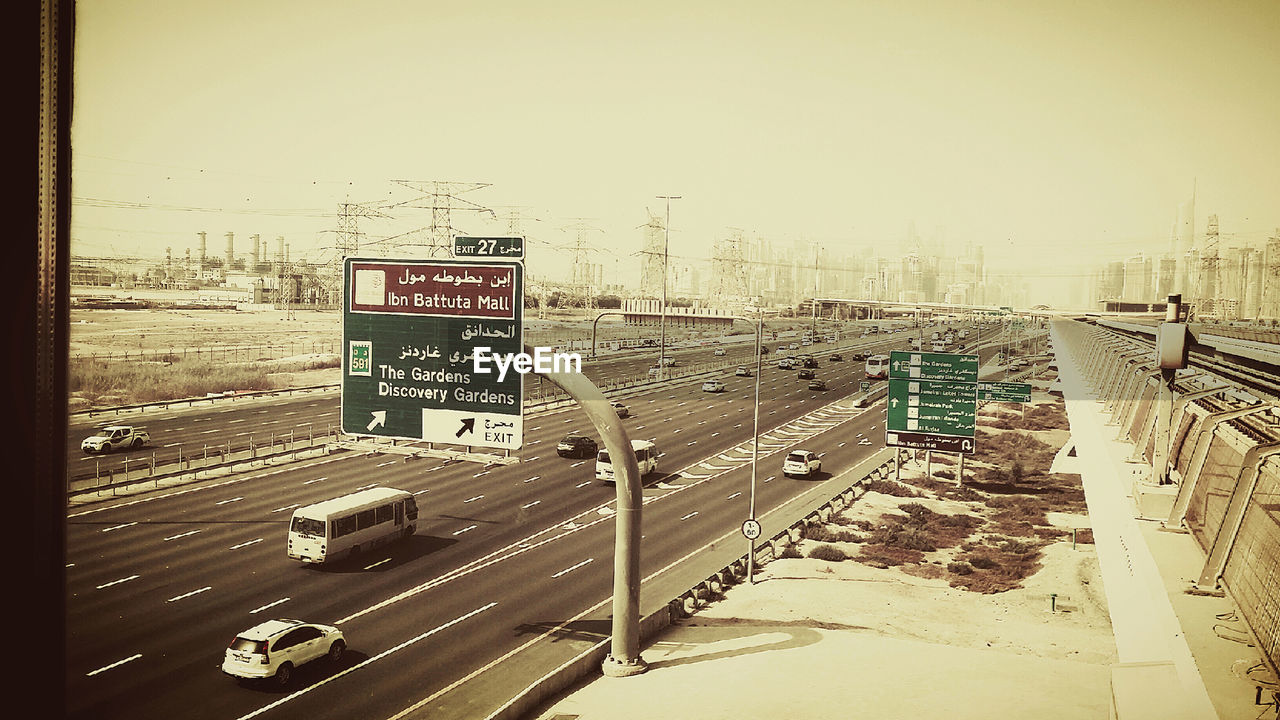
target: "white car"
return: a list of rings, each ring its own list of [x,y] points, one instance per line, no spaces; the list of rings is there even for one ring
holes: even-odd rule
[[[714,392],[716,393],[725,391],[726,387],[723,382],[715,380],[705,381],[701,388],[705,392]]]
[[[83,440],[81,447],[86,454],[101,453],[105,454],[117,450],[136,449],[150,442],[150,437],[147,431],[127,425],[111,425],[103,428],[91,436]]]
[[[740,366],[736,369],[735,374],[736,376],[751,377],[752,373],[751,369],[746,366]]]
[[[288,619],[277,619],[264,622],[237,635],[227,648],[221,669],[223,673],[239,679],[271,679],[281,687],[288,684],[296,667],[325,657],[336,665],[346,649],[345,636],[337,627]]]
[[[713,353],[714,356],[722,356],[726,355],[726,350],[723,348],[716,348]]]
[[[783,474],[788,477],[795,477],[799,476],[810,477],[821,470],[821,461],[816,453],[806,450],[793,450],[785,457],[783,465]]]

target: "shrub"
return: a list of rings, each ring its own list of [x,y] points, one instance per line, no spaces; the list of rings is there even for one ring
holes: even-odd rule
[[[868,486],[868,491],[874,492],[897,497],[918,497],[919,493],[907,486],[893,480],[875,479]]]
[[[785,547],[779,556],[779,559],[789,559],[802,558],[803,556],[797,547],[793,544]]]
[[[947,565],[947,570],[953,574],[962,575],[968,575],[973,573],[974,569],[968,562],[952,562]]]
[[[973,554],[966,557],[966,563],[973,568],[984,569],[991,569],[999,565],[994,559],[987,555],[983,554]]]
[[[839,548],[832,545],[823,544],[815,547],[810,550],[808,554],[808,558],[827,561],[838,562],[848,559],[848,555]]]

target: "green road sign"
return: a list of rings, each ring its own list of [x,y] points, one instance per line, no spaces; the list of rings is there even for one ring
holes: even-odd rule
[[[524,259],[524,237],[482,237],[456,236],[454,243],[454,255],[459,258],[476,257],[486,257],[516,259]]]
[[[976,405],[975,384],[945,381],[889,379],[886,430],[914,432],[954,436],[973,437],[975,433],[976,419]]]
[[[913,379],[976,383],[978,375],[978,355],[905,351],[891,351],[890,356],[889,379]]]
[[[871,386],[871,382],[863,379],[860,383],[860,392],[868,392]]]
[[[985,401],[1031,403],[1031,387],[1030,383],[1005,382],[978,382],[977,387],[977,400]]]
[[[491,357],[483,367],[489,372],[477,372],[473,359],[481,347],[480,355],[505,356],[522,353],[523,267],[516,261],[409,260],[347,258],[344,264],[343,358],[341,396],[341,429],[348,434],[517,450],[522,445],[522,375],[510,366],[501,382]]]

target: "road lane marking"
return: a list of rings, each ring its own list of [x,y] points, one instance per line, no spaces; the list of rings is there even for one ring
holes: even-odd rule
[[[169,599],[165,602],[173,602],[194,596],[195,595],[202,593],[211,589],[211,586],[207,586]]]
[[[243,496],[237,496],[237,497],[216,502],[215,504],[220,506],[221,505],[242,501],[244,499]]]
[[[198,529],[176,535],[164,538],[163,541],[169,541],[193,535],[202,531]]]
[[[141,654],[134,654],[132,656],[92,671],[86,673],[86,677],[90,677],[122,665],[142,657]]]
[[[485,495],[481,494],[468,499],[464,500],[464,504],[473,502],[483,498]]]
[[[272,513],[276,513],[301,507],[297,502],[293,504],[289,505],[278,508],[271,511]]]
[[[119,579],[97,586],[96,589],[102,589],[139,578],[140,576],[135,574],[130,576]]]
[[[553,579],[558,578],[566,574],[584,566],[592,562],[594,558],[589,558],[568,568],[562,570],[556,573],[551,576]]]
[[[489,603],[384,651],[344,670],[299,690],[269,704],[240,717],[238,720],[246,720],[255,717],[302,695],[318,688],[412,645],[473,617],[496,606],[496,602]],[[340,624],[344,620],[339,620],[336,624]]]
[[[108,532],[133,526],[137,524],[137,522],[132,522],[123,524],[105,528],[102,529],[101,532]]]
[[[311,480],[306,481],[302,484],[307,485],[327,480],[327,477],[322,477]]]
[[[362,569],[366,570],[370,570],[379,566],[380,565],[390,562],[392,558],[384,558],[384,559],[367,566]]]
[[[290,597],[285,597],[268,604],[258,607],[248,612],[251,614],[256,614],[263,611],[284,603],[289,601]]]
[[[240,549],[262,542],[263,540],[262,538],[259,538],[232,546],[229,549],[233,550]]]
[[[698,511],[694,511],[680,518],[681,522],[682,521],[689,519],[698,515]]]
[[[539,477],[541,476],[533,476],[522,481],[525,483],[527,483],[535,481],[541,478]]]
[[[538,504],[540,504],[541,500],[536,500],[521,506],[521,509],[527,509],[532,507]]]
[[[585,481],[575,486],[575,490],[591,484],[591,481]]]
[[[474,524],[459,530],[452,533],[455,536],[465,533],[477,528],[478,526]]]

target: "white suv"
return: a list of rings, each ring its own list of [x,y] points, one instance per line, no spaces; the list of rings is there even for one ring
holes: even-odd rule
[[[281,686],[287,685],[291,678],[294,668],[321,658],[327,658],[336,665],[346,648],[344,633],[335,627],[289,619],[278,619],[264,622],[237,635],[227,649],[221,669],[225,674],[242,679],[272,679]]]
[[[787,454],[783,464],[783,472],[785,476],[792,477],[799,476],[810,477],[821,470],[821,461],[815,452],[804,450],[794,450]]]

